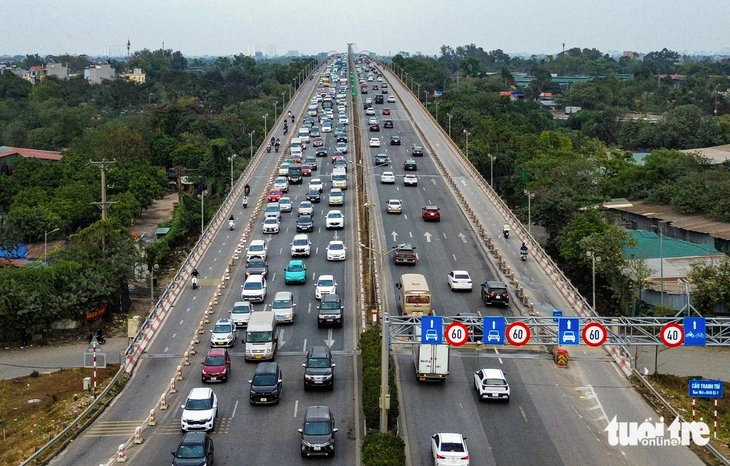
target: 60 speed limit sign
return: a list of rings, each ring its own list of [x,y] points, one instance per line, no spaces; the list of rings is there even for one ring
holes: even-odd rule
[[[530,337],[530,329],[525,323],[521,322],[514,322],[508,326],[505,333],[506,339],[511,345],[516,346],[523,346],[529,341]]]
[[[660,335],[661,340],[664,345],[671,348],[677,347],[681,345],[684,341],[684,330],[679,324],[675,323],[669,323],[662,327]]]
[[[602,324],[595,322],[586,325],[583,330],[582,335],[583,341],[588,345],[592,347],[598,347],[604,344],[607,340],[608,335],[607,330]]]
[[[459,322],[454,322],[447,326],[445,333],[445,338],[448,343],[453,346],[460,346],[465,344],[468,340],[469,335],[468,328],[463,323]]]

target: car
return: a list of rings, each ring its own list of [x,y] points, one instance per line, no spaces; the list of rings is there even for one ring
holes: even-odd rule
[[[315,189],[310,189],[307,191],[306,198],[309,201],[314,203],[318,203],[321,201],[321,197],[320,192],[318,189],[314,188]]]
[[[280,229],[280,220],[275,217],[266,217],[262,223],[263,227],[263,234],[274,234],[279,233]]]
[[[394,213],[398,214],[402,213],[402,208],[403,204],[401,200],[397,199],[391,199],[387,201],[387,204],[386,209],[387,213]]]
[[[381,94],[388,94],[388,89],[384,87],[382,87],[381,90]]]
[[[313,232],[314,228],[313,227],[313,218],[311,215],[303,214],[298,217],[296,224],[296,232]],[[315,190],[313,191],[319,196],[318,192]]]
[[[229,312],[232,319],[237,328],[247,326],[250,319],[251,314],[254,310],[253,306],[250,302],[246,301],[235,301],[232,308]]]
[[[209,431],[213,430],[217,414],[218,400],[212,389],[205,387],[199,387],[191,389],[185,403],[181,406],[182,410],[181,419],[181,429],[186,432],[193,430],[200,430]]]
[[[394,135],[390,137],[390,145],[401,145],[401,140],[400,136],[396,135]]]
[[[278,175],[279,176],[286,176],[288,175],[288,171],[290,164],[288,163],[283,163],[279,166]]]
[[[373,85],[372,86],[372,90],[378,90],[379,88],[380,87],[376,84],[375,84]]]
[[[203,432],[187,432],[183,437],[175,451],[171,452],[173,456],[172,466],[212,466],[214,463],[214,448],[213,441],[207,433]]]
[[[305,412],[302,428],[297,429],[301,436],[300,447],[301,457],[318,456],[335,456],[335,433],[339,431],[335,426],[335,419],[329,407],[325,406],[309,406]]]
[[[344,194],[341,188],[332,188],[329,193],[328,198],[328,205],[332,206],[335,205],[344,205]]]
[[[333,162],[333,168],[337,168],[340,167],[345,168],[346,172],[347,170],[348,163],[347,161],[344,157],[340,156]]]
[[[394,263],[398,265],[405,264],[416,265],[418,260],[418,256],[416,252],[416,247],[410,243],[403,243],[393,247],[394,254],[393,255]]]
[[[436,206],[428,205],[422,208],[422,219],[425,221],[431,221],[440,222],[440,209]]]
[[[231,367],[231,358],[229,352],[224,348],[210,348],[202,362],[202,366],[201,378],[203,383],[208,382],[226,382],[230,373]]]
[[[337,133],[336,138],[336,142],[342,142],[346,143],[348,142],[348,138],[345,132],[344,131],[342,132]]]
[[[380,139],[378,138],[371,138],[369,141],[369,147],[380,147],[381,145]]]
[[[373,103],[373,99],[369,97],[367,99],[366,97],[365,104],[371,104]]]
[[[235,345],[237,333],[236,330],[236,326],[231,319],[218,319],[215,324],[214,327],[211,331],[211,338],[210,347],[216,347],[230,348]]]
[[[283,377],[278,363],[274,362],[260,362],[257,366],[252,379],[247,381],[250,384],[249,397],[250,404],[278,404],[282,395],[283,383]]]
[[[404,162],[404,170],[407,171],[417,171],[417,165],[415,160],[413,159],[406,159]]]
[[[349,124],[349,119],[346,114],[339,114],[338,118],[338,122],[341,123],[345,124]]]
[[[267,248],[265,240],[252,240],[249,245],[247,250],[246,257],[247,261],[250,261],[253,257],[257,257],[263,259],[261,260],[266,260],[267,252]]]
[[[394,126],[393,120],[391,119],[387,119],[385,120],[384,121],[384,128],[393,128]]]
[[[272,188],[268,193],[267,198],[267,202],[278,202],[278,201],[282,196],[282,190],[277,188]]]
[[[313,206],[311,201],[301,201],[299,205],[298,210],[297,212],[298,216],[303,215],[313,215]]]
[[[315,151],[315,157],[326,157],[328,154],[327,148],[325,147],[317,147]]]
[[[320,136],[320,128],[317,126],[312,126],[310,129],[310,136],[315,138],[319,138]]]
[[[288,192],[289,188],[289,182],[287,177],[277,177],[274,182],[274,187],[275,189],[279,189],[282,193],[284,193]],[[281,198],[281,195],[278,197]]]
[[[323,190],[323,183],[321,179],[319,178],[314,178],[310,180],[309,184],[308,189],[316,189],[321,193]]]
[[[481,343],[483,338],[483,319],[479,314],[472,312],[461,312],[456,314],[453,320],[461,322],[467,327],[469,334],[469,342],[477,342]],[[499,341],[499,336],[497,336],[497,341]],[[496,335],[499,335],[498,331]]]
[[[307,234],[298,234],[294,236],[294,237],[290,245],[291,247],[291,257],[298,257],[302,256],[309,257],[311,254],[311,242]]]
[[[411,152],[412,156],[423,156],[424,154],[423,149],[421,146],[413,144]]]
[[[450,272],[447,276],[447,281],[451,290],[452,291],[459,290],[463,290],[472,291],[473,286],[471,278],[468,271],[460,270],[455,270]]]
[[[469,453],[465,441],[467,439],[458,433],[438,433],[431,436],[431,446],[434,463],[434,466],[440,466],[444,465],[455,466],[469,466]]]
[[[268,266],[265,260],[259,257],[255,256],[246,262],[246,267],[245,272],[246,276],[255,275],[262,275],[266,278],[268,271]]]
[[[322,133],[328,133],[332,132],[332,128],[331,124],[329,124],[323,123],[321,130]]]
[[[383,108],[382,113],[384,115],[391,115],[391,110],[388,108]]]
[[[478,394],[480,401],[488,399],[503,399],[508,402],[510,398],[511,392],[509,384],[503,371],[499,369],[484,368],[476,371],[474,374],[474,387]]]
[[[374,108],[370,107],[368,107],[365,111],[366,116],[372,116],[376,115]]]
[[[362,87],[361,90],[361,94],[368,94],[368,90],[367,87]]]
[[[396,101],[395,96],[391,95],[390,95],[387,100],[388,103],[395,103]]]
[[[340,229],[344,228],[344,216],[340,210],[332,210],[327,213],[326,218],[326,229]]]
[[[312,172],[313,171],[317,171],[318,169],[317,159],[315,155],[310,155],[306,157],[305,156],[304,163],[310,166]]]
[[[369,130],[373,132],[379,132],[380,130],[380,126],[378,123],[374,123],[369,125]],[[379,140],[378,142],[378,148],[379,146]],[[373,146],[371,145],[371,147],[375,147]],[[371,140],[372,142],[372,139]]]
[[[393,172],[384,172],[382,173],[380,178],[381,184],[387,184],[385,183],[394,184],[395,182],[395,176]]]
[[[487,281],[481,285],[481,296],[483,301],[486,305],[501,304],[506,307],[509,306],[510,297],[507,287],[502,281]]]
[[[328,243],[326,250],[326,257],[328,261],[344,261],[346,258],[346,247],[343,241],[337,240],[333,240]]]
[[[270,306],[272,311],[274,311],[276,321],[279,323],[294,323],[296,305],[294,302],[294,298],[292,292],[288,291],[277,291]],[[306,268],[301,260],[304,271],[304,280],[300,282],[305,284],[306,276]],[[285,283],[293,283],[291,282],[286,282],[286,276],[285,278]]]
[[[285,269],[284,280],[285,284],[290,284],[294,283],[305,284],[307,272],[305,263],[299,259],[291,259]]]
[[[305,177],[311,177],[312,175],[312,167],[310,164],[306,163],[305,163],[303,164],[302,165],[302,176]]]
[[[377,118],[373,116],[374,117],[372,117],[368,119],[368,123],[369,125],[378,124],[378,122]]]
[[[403,184],[406,186],[417,186],[418,182],[418,177],[414,174],[405,174],[403,180]]]
[[[324,140],[321,138],[315,138],[312,142],[313,147],[318,148],[322,147],[324,144]]]
[[[301,364],[304,368],[303,384],[305,392],[313,387],[317,388],[321,387],[329,389],[331,392],[334,388],[334,369],[336,365],[333,360],[329,347],[325,346],[311,346],[307,352],[305,363]]]
[[[264,302],[267,294],[267,279],[260,275],[252,275],[247,277],[242,288],[241,297],[241,301]]]
[[[347,152],[347,143],[345,142],[337,142],[336,146],[336,150],[344,154],[348,153]]]
[[[315,285],[315,299],[320,300],[324,294],[332,293],[336,293],[337,288],[337,284],[333,276],[334,275],[320,275]]]
[[[283,196],[278,200],[280,212],[291,212],[292,210],[292,203],[291,198],[287,196]]]
[[[388,156],[385,154],[377,154],[375,157],[375,166],[386,166],[390,164],[390,160]]]

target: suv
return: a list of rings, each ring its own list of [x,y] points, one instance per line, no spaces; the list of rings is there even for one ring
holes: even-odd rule
[[[262,258],[260,259],[265,260],[267,256],[267,246],[265,240],[252,240],[249,245],[246,255],[246,260],[249,261],[255,257]]]
[[[417,164],[415,160],[413,159],[408,159],[404,161],[404,170],[407,171],[417,171]]]
[[[307,234],[298,234],[294,236],[291,245],[291,256],[294,257],[302,256],[309,257],[311,253],[311,242]]]
[[[278,363],[274,362],[262,362],[257,366],[252,380],[248,381],[250,385],[250,404],[278,404],[282,393],[283,383],[283,378]]]
[[[259,257],[254,256],[247,262],[246,267],[246,276],[257,275],[267,276],[268,266],[265,260]]]
[[[339,296],[333,293],[323,295],[320,303],[317,308],[318,312],[317,320],[318,324],[318,328],[320,328],[327,324],[334,325],[342,329],[343,325],[343,311],[344,307]]]
[[[214,460],[214,449],[213,442],[210,436],[204,432],[188,432],[183,437],[176,451],[172,453],[174,458],[172,466],[208,465],[212,465]]]
[[[181,416],[181,429],[186,432],[190,430],[203,430],[208,431],[213,430],[217,413],[218,401],[216,396],[211,388],[193,388],[190,392],[186,400],[185,404],[180,407],[183,409]]]
[[[486,399],[503,399],[508,402],[510,398],[511,392],[509,384],[503,371],[500,369],[485,368],[475,372],[474,377],[474,388],[478,393],[480,402]]]
[[[424,155],[423,148],[420,146],[414,144],[412,147],[412,156],[422,156]]]
[[[393,120],[391,119],[388,119],[384,120],[384,128],[393,128]]]
[[[335,426],[334,416],[328,406],[311,406],[306,409],[303,423],[303,427],[297,430],[301,434],[300,451],[302,457],[317,456],[335,456],[335,439],[334,435],[338,430]]]
[[[296,305],[294,302],[292,293],[288,291],[280,291],[275,294],[271,307],[275,314],[276,321],[281,322],[294,323],[294,309]]]
[[[265,301],[267,290],[267,286],[266,279],[260,275],[253,275],[248,277],[244,283],[241,294],[241,300],[246,301],[261,302]]]
[[[230,319],[219,319],[215,324],[213,329],[211,331],[211,347],[220,347],[229,348],[235,346],[236,336],[236,324]]]
[[[404,243],[394,247],[394,264],[411,264],[415,265],[417,261],[416,247],[409,243]]]
[[[306,362],[302,365],[305,369],[304,374],[304,389],[305,391],[312,387],[326,387],[332,391],[334,387],[334,371],[335,365],[332,360],[332,356],[329,347],[325,346],[311,346],[307,353]]]
[[[202,365],[203,365],[201,377],[203,383],[208,382],[215,382],[219,381],[223,382],[227,382],[231,366],[231,360],[230,355],[226,349],[220,348],[211,348],[208,351]]]
[[[486,305],[501,304],[505,306],[505,307],[509,305],[509,294],[506,286],[503,282],[497,281],[487,281],[481,285],[481,295],[482,299]]]

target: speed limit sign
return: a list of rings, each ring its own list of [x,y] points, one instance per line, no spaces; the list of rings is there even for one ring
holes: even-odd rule
[[[521,322],[514,322],[507,327],[506,332],[506,339],[511,345],[516,346],[523,346],[529,341],[530,337],[530,329],[525,323]]]
[[[469,335],[468,328],[463,323],[459,322],[454,322],[447,326],[445,333],[445,338],[448,343],[453,346],[460,346],[465,344],[468,340]]]
[[[664,345],[671,348],[677,347],[681,345],[684,341],[684,330],[679,324],[675,323],[669,323],[662,327],[660,335],[661,340]]]
[[[598,347],[602,345],[606,342],[608,336],[607,329],[601,324],[597,322],[593,322],[586,325],[583,330],[582,335],[583,341],[588,345],[592,347]]]

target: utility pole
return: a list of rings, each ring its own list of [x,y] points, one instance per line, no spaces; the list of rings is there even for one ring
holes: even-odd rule
[[[101,169],[101,202],[94,202],[94,204],[101,207],[102,213],[102,220],[107,220],[108,214],[108,207],[112,204],[117,202],[108,202],[106,194],[106,171],[108,166],[116,162],[115,160],[109,161],[104,159],[101,161],[90,161],[90,163],[95,165]]]

